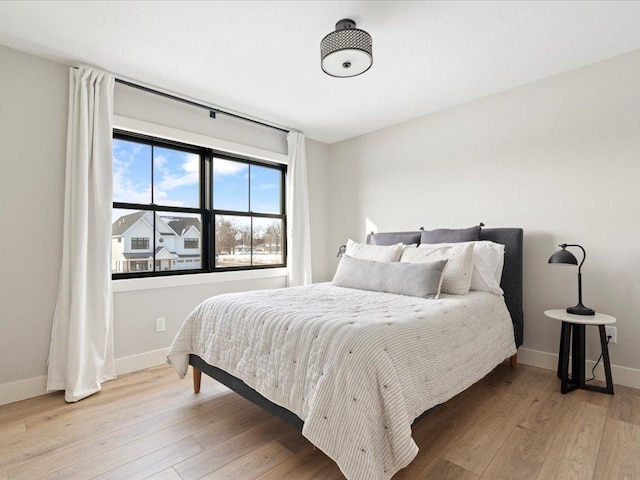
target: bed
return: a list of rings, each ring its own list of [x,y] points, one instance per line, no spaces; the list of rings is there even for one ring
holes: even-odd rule
[[[334,460],[349,480],[388,480],[415,457],[418,448],[411,438],[411,425],[431,408],[446,401],[482,378],[505,359],[511,357],[513,366],[517,346],[521,345],[523,329],[522,298],[522,230],[513,228],[481,230],[481,239],[506,245],[501,285],[505,297],[483,292],[470,292],[465,296],[445,295],[433,300],[337,287],[327,284],[218,296],[203,302],[188,318],[171,346],[168,359],[182,377],[190,364],[194,370],[194,389],[199,392],[200,372],[204,372],[255,403],[300,429],[304,436]]]

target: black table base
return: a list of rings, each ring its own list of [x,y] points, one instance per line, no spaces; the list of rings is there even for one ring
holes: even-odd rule
[[[560,344],[560,353],[558,361],[557,375],[561,380],[561,393],[565,394],[576,389],[581,389],[605,393],[613,395],[614,393],[611,370],[605,326],[603,325],[597,325],[599,329],[606,381],[606,386],[602,387],[591,385],[585,383],[585,328],[587,325],[562,321],[562,326]],[[569,376],[569,356],[570,344],[572,352],[572,365],[571,376]]]

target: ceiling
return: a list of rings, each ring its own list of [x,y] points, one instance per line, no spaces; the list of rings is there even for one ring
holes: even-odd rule
[[[213,2],[169,1],[112,1],[0,2],[0,44],[69,64],[90,64],[112,72],[116,75],[303,132],[310,138],[332,143],[460,104],[640,48],[640,1],[549,2],[357,1],[304,1],[217,1]],[[341,18],[350,18],[373,36],[374,67],[361,76],[343,79],[330,77],[321,72],[319,43]]]

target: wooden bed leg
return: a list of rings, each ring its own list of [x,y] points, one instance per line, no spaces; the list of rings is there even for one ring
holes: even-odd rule
[[[200,392],[201,382],[201,370],[195,367],[191,367],[193,368],[193,383],[194,393],[197,393],[196,394]]]
[[[510,367],[513,369],[515,369],[517,365],[517,353],[510,357]]]

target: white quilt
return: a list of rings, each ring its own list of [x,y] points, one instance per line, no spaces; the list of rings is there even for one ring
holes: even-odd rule
[[[221,295],[205,300],[186,320],[169,350],[168,360],[183,378],[187,371],[188,354],[192,353],[239,378],[273,402],[290,410],[304,420],[303,435],[333,459],[349,480],[386,480],[416,457],[418,449],[411,436],[411,425],[414,419],[426,410],[449,399],[479,380],[506,358],[516,353],[512,323],[502,296],[481,292],[472,292],[463,296],[442,295],[439,301],[317,284],[312,286]]]

